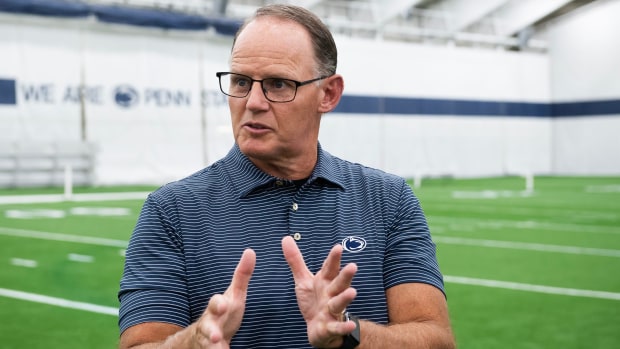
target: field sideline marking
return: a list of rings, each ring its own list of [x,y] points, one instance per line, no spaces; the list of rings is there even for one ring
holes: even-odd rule
[[[116,193],[91,193],[73,194],[68,198],[63,194],[52,194],[30,195],[14,195],[0,196],[0,204],[18,204],[41,203],[77,202],[100,201],[134,200],[142,200],[146,198],[150,192],[120,192]]]
[[[592,298],[616,300],[620,300],[620,293],[601,291],[556,287],[522,283],[494,280],[444,275],[444,282],[478,286],[516,290],[550,294],[581,297]]]
[[[478,239],[443,236],[433,235],[432,240],[438,243],[473,246],[500,248],[523,250],[527,250],[547,252],[552,252],[572,254],[582,255],[603,256],[620,258],[620,250],[592,248],[573,246],[554,245],[550,244],[531,243],[508,241]]]
[[[34,302],[62,307],[109,315],[118,316],[118,308],[111,307],[82,302],[73,301],[65,299],[20,291],[0,288],[0,296]]]
[[[83,236],[36,231],[19,229],[0,227],[0,235],[31,238],[67,242],[73,242],[94,245],[127,248],[127,241],[104,238]]]

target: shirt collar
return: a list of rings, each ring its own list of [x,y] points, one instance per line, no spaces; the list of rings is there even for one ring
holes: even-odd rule
[[[253,164],[246,155],[241,152],[236,143],[226,156],[222,160],[225,169],[229,176],[235,180],[231,181],[236,187],[232,188],[237,194],[241,198],[246,196],[257,188],[271,186],[282,179],[274,177],[262,171]],[[318,146],[318,161],[310,177],[309,182],[319,181],[334,186],[338,187],[344,190],[342,175],[337,169],[336,159],[330,154],[322,149],[320,143]]]
[[[336,158],[328,152],[324,151],[319,142],[318,147],[318,160],[310,179],[314,180],[321,179],[338,187],[345,191],[344,183],[343,174],[339,169],[340,167]]]

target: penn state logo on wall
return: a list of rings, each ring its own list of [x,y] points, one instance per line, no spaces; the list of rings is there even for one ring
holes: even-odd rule
[[[349,252],[355,253],[364,250],[367,244],[365,239],[355,236],[350,236],[343,239],[341,244],[343,247],[343,249]]]
[[[139,98],[138,93],[132,86],[126,85],[120,85],[115,88],[114,93],[114,99],[116,104],[124,108],[128,108],[131,107],[137,103]]]

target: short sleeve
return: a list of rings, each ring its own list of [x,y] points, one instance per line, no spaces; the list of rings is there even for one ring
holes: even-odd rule
[[[430,284],[438,288],[445,294],[443,280],[436,257],[436,247],[432,240],[426,218],[423,212],[418,199],[403,179],[399,195],[398,203],[395,209],[395,214],[387,233],[386,253],[385,257],[384,280],[386,289],[399,284],[414,282]]]
[[[155,192],[148,197],[142,209],[128,246],[123,274],[118,295],[120,303],[119,316],[119,326],[121,333],[130,326],[146,322],[166,322],[185,327],[190,324],[189,306],[182,239],[174,227],[174,216],[175,210],[172,205],[166,205],[162,195]]]

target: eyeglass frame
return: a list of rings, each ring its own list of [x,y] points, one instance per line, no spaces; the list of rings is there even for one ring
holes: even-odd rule
[[[298,88],[305,85],[328,78],[334,75],[334,74],[322,76],[312,79],[304,81],[297,81],[292,79],[273,77],[268,78],[264,79],[253,79],[252,77],[242,74],[230,72],[215,72],[218,79],[220,90],[223,94],[233,98],[244,98],[248,96],[252,89],[254,82],[259,82],[264,96],[268,101],[275,103],[286,103],[291,102],[295,100]],[[263,84],[265,80],[273,80],[271,79],[283,80],[291,82],[295,84],[295,90],[293,95],[290,100],[282,101],[277,101],[270,99],[267,95],[267,91],[264,87]],[[249,81],[251,82],[248,90],[244,96],[233,96],[223,90],[222,83],[222,76],[230,75],[232,74],[237,75],[248,78]]]

